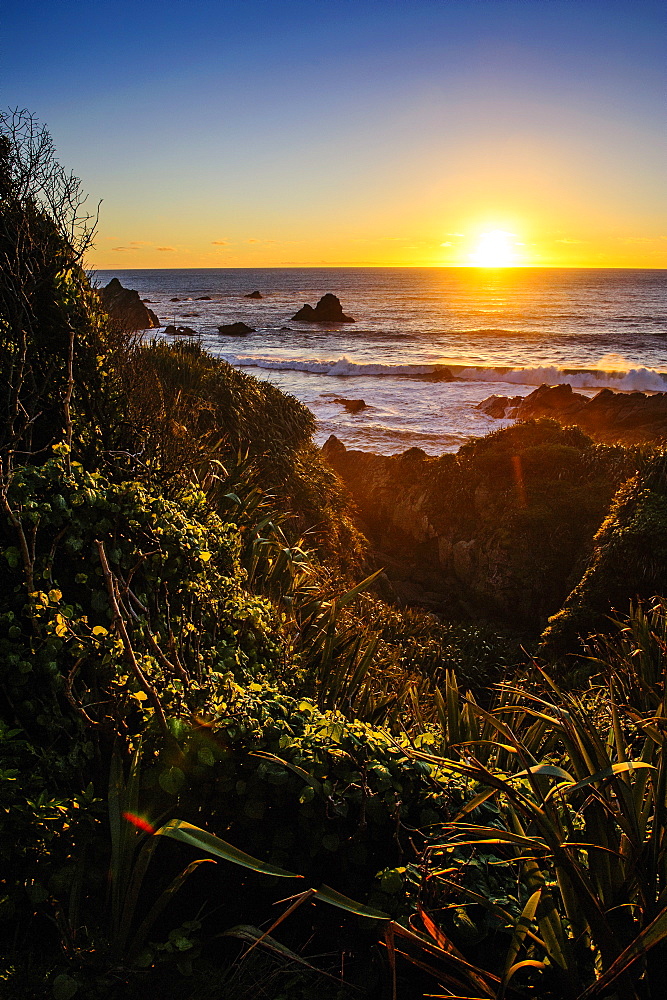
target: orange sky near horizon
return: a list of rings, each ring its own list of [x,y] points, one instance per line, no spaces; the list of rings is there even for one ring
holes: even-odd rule
[[[258,237],[229,236],[210,241],[191,239],[189,233],[167,245],[151,240],[118,242],[116,237],[105,235],[102,227],[88,262],[96,270],[180,268],[345,267],[491,267],[600,268],[667,268],[667,237],[660,234],[639,236],[621,232],[575,231],[577,235],[564,235],[565,229],[540,232],[538,224],[505,222],[507,216],[497,212],[485,221],[441,231],[394,236],[335,233],[315,239],[307,237],[284,239],[273,233]],[[495,233],[503,234],[499,245]]]

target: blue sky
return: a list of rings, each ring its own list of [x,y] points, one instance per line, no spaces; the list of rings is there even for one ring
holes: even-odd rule
[[[346,0],[202,2],[84,2],[77,0],[23,3],[2,0],[0,92],[3,107],[27,107],[51,128],[61,161],[79,175],[94,199],[104,198],[98,248],[102,266],[219,265],[230,263],[365,263],[380,262],[439,263],[433,255],[450,232],[492,226],[521,228],[538,261],[547,263],[548,244],[584,248],[593,262],[632,252],[665,267],[664,151],[667,5],[644,0]]]

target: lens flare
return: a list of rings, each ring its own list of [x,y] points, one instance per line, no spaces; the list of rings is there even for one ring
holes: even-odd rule
[[[127,811],[122,814],[123,818],[133,825],[138,829],[148,833],[153,834],[156,832],[156,828],[147,820],[145,818],[133,813]]]

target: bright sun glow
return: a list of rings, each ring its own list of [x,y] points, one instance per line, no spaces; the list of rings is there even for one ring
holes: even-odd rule
[[[503,267],[512,266],[515,262],[516,255],[514,250],[515,240],[514,234],[501,230],[494,230],[480,234],[478,244],[475,250],[471,255],[471,261],[475,264],[482,267]]]

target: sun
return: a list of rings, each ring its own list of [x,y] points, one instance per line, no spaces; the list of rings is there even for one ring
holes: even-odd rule
[[[514,250],[515,242],[515,235],[500,229],[481,233],[475,250],[471,255],[471,261],[478,266],[485,267],[506,267],[515,265],[516,255]]]

